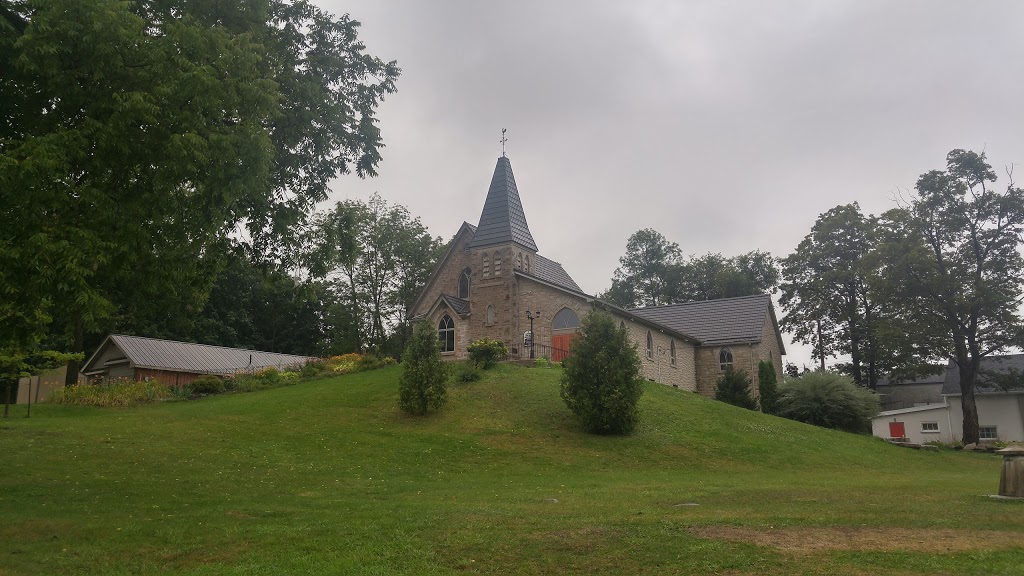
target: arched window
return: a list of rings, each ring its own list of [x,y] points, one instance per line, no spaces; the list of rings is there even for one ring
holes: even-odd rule
[[[486,278],[490,276],[490,259],[488,254],[485,252],[482,256],[482,276]]]
[[[528,253],[525,257],[524,266],[524,268],[525,272],[529,273],[530,271],[530,261]]]
[[[571,330],[581,327],[580,319],[574,311],[568,308],[563,308],[554,317],[552,325],[553,330]]]
[[[653,359],[654,355],[653,346],[653,338],[652,334],[649,330],[646,337],[646,355],[648,359]]]
[[[677,366],[677,359],[676,346],[673,338],[670,342],[670,366]]]
[[[455,338],[454,323],[452,319],[449,315],[445,314],[438,323],[438,337],[441,347],[441,352],[454,352],[455,348]]]
[[[489,326],[495,324],[495,310],[493,305],[488,305],[486,312],[486,324]]]
[[[517,269],[521,270],[523,266],[523,257],[521,252],[516,254],[518,255],[517,256],[515,265],[516,269]]]
[[[471,273],[470,269],[466,268],[460,277],[458,289],[458,298],[467,299],[470,295]]]
[[[720,363],[720,369],[724,371],[733,367],[733,354],[729,348],[722,348],[719,355]]]

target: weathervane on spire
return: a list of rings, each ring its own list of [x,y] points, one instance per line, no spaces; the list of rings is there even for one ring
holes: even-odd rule
[[[502,140],[501,138],[500,142],[502,145],[502,157],[506,157],[505,148],[505,144],[508,140],[505,135],[506,131],[505,127],[501,130],[502,134]]]

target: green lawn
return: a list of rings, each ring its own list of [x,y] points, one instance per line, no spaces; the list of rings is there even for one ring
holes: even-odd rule
[[[670,388],[649,384],[643,398],[641,427],[630,437],[596,437],[580,432],[558,396],[559,369],[529,369],[503,364],[476,383],[451,385],[449,405],[427,418],[406,417],[396,409],[398,367],[272,390],[130,409],[106,409],[41,405],[25,420],[23,407],[0,425],[0,574],[537,574],[1024,574],[1024,504],[988,498],[998,489],[999,458],[992,455],[918,452],[889,446],[875,439],[824,430],[739,409]]]

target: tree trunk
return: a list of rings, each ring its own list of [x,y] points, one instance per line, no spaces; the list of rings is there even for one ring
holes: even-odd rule
[[[825,370],[825,349],[824,344],[822,341],[822,335],[821,322],[820,318],[817,322],[817,337],[820,355],[820,369],[823,373]]]
[[[862,386],[864,385],[862,370],[862,359],[860,326],[858,321],[857,300],[856,295],[851,288],[847,288],[847,320],[849,331],[852,374],[855,383]]]
[[[85,333],[84,320],[80,314],[76,316],[73,337],[72,347],[71,352],[75,354],[84,352],[84,341]],[[78,374],[81,367],[81,361],[75,359],[69,361],[66,366],[65,386],[72,386],[78,383]]]
[[[963,415],[963,444],[975,444],[979,442],[980,430],[975,397],[975,386],[977,374],[976,362],[971,358],[958,359]]]

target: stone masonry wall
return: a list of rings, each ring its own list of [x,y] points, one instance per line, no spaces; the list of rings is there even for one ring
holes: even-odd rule
[[[770,316],[766,314],[766,318],[760,342],[755,344],[741,343],[726,345],[733,353],[733,370],[744,370],[751,377],[753,394],[755,398],[759,395],[759,384],[757,380],[758,362],[762,360],[771,360],[781,381],[782,363],[778,342]],[[696,353],[696,371],[697,391],[703,395],[714,397],[717,381],[724,374],[719,361],[719,355],[723,346],[708,346],[699,348]]]
[[[697,384],[695,374],[695,348],[692,343],[676,339],[669,335],[627,318],[615,316],[617,320],[625,324],[630,339],[641,358],[645,378],[663,384],[669,385],[690,391],[697,391]],[[647,356],[646,336],[649,331],[652,335],[653,342],[652,359]],[[676,349],[676,366],[671,366],[671,344],[674,340]]]

